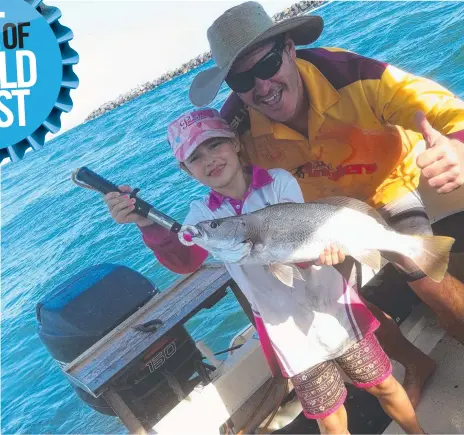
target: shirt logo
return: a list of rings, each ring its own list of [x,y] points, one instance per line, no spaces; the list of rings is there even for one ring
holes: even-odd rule
[[[320,177],[326,177],[332,181],[336,181],[345,175],[354,175],[371,174],[377,171],[377,164],[374,163],[370,164],[360,164],[338,165],[335,169],[329,162],[328,164],[322,161],[311,161],[295,169],[293,175],[298,178],[303,178],[307,177],[311,178]]]

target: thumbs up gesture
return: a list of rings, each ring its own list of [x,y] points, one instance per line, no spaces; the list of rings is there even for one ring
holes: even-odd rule
[[[422,171],[422,175],[427,179],[429,186],[435,189],[439,194],[448,193],[458,188],[464,184],[464,169],[461,164],[458,157],[462,150],[458,147],[464,148],[464,144],[458,140],[448,138],[433,128],[425,116],[424,112],[418,111],[415,115],[415,121],[418,131],[423,135],[426,145],[426,150],[419,154],[417,158],[417,165]]]

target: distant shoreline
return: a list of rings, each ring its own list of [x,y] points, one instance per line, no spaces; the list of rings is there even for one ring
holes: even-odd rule
[[[153,81],[149,81],[138,86],[125,93],[120,95],[114,100],[106,103],[91,112],[84,121],[84,123],[92,120],[118,107],[131,101],[136,98],[173,79],[188,72],[197,67],[207,62],[211,59],[211,52],[206,52],[195,57],[178,68],[173,71],[170,71],[162,75]],[[276,22],[305,13],[320,6],[327,2],[324,0],[314,0],[310,1],[301,1],[294,4],[273,16],[273,20]]]

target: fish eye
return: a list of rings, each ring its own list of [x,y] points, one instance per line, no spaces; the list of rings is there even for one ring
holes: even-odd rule
[[[218,223],[214,221],[210,223],[210,227],[214,229],[218,227]]]

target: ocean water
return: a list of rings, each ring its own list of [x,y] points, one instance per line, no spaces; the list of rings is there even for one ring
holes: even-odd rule
[[[70,180],[71,171],[85,165],[118,184],[128,183],[141,189],[141,196],[180,221],[187,214],[189,201],[204,195],[205,189],[181,172],[170,155],[164,132],[168,122],[191,106],[188,100],[188,87],[196,71],[192,71],[85,125],[79,126],[48,143],[42,151],[27,154],[24,161],[2,167],[1,204],[2,316],[1,347],[2,433],[55,434],[127,433],[117,419],[99,414],[80,401],[38,338],[34,306],[56,286],[86,267],[105,262],[124,264],[144,274],[164,289],[176,279],[176,275],[164,269],[142,243],[138,230],[131,225],[118,225],[113,222],[98,194],[77,187]],[[325,30],[317,45],[340,47],[393,64],[408,71],[438,81],[460,97],[464,97],[464,25],[464,3],[451,2],[334,2],[317,11],[325,19]],[[199,313],[187,326],[196,339],[202,339],[215,350],[224,349],[234,334],[247,324],[247,319],[230,294],[212,311]],[[228,94],[227,88],[223,87],[213,106],[219,108]]]

